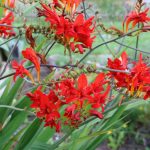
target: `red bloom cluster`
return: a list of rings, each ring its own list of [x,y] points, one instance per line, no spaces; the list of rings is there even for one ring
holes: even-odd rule
[[[127,33],[130,23],[132,23],[132,30],[137,24],[141,23],[144,27],[144,23],[146,23],[150,22],[150,17],[148,17],[148,14],[149,8],[148,8],[142,12],[138,13],[137,11],[133,11],[127,15],[127,16],[124,23],[123,22],[123,27],[125,22],[126,26],[126,31]]]
[[[56,131],[59,132],[61,128],[61,124],[68,125],[73,127],[77,127],[85,120],[90,116],[96,116],[102,120],[103,116],[104,108],[107,102],[106,99],[110,89],[110,87],[108,86],[104,88],[104,85],[108,84],[107,83],[107,82],[104,77],[105,77],[103,73],[102,73],[98,75],[93,83],[89,84],[87,78],[85,74],[81,74],[78,79],[77,81],[70,78],[61,80],[61,81],[54,84],[54,88],[47,94],[44,94],[41,90],[41,88],[39,88],[33,93],[28,93],[27,96],[31,99],[32,103],[31,107],[36,109],[37,113],[37,117],[44,119],[45,123],[45,126],[55,127]],[[62,108],[64,108],[64,111],[62,111]]]
[[[86,20],[85,21],[84,16],[82,13],[77,15],[77,16],[70,18],[68,16],[62,15],[63,12],[59,15],[56,10],[55,8],[50,7],[45,4],[41,4],[43,8],[44,9],[37,8],[39,17],[43,16],[47,19],[44,19],[48,22],[50,22],[50,27],[53,31],[57,40],[67,48],[72,50],[74,52],[80,52],[81,54],[84,52],[85,48],[90,48],[92,47],[93,39],[96,37],[92,37],[91,34],[92,34],[94,30],[94,25],[92,28],[92,25],[93,17],[90,18]]]
[[[4,18],[0,19],[0,37],[4,37],[4,38],[8,37],[15,36],[15,32],[14,32],[12,27],[8,27],[11,26],[14,20],[14,16],[12,12],[11,12],[7,14]]]
[[[128,66],[127,54],[124,52],[123,51],[120,61],[117,57],[113,62],[110,58],[108,61],[108,67],[114,69],[125,71],[129,71],[129,73],[115,72],[110,72],[109,74],[110,76],[115,78],[116,82],[116,86],[120,88],[125,88],[127,93],[131,96],[141,97],[145,97],[143,98],[146,99],[150,97],[150,67],[145,64],[142,59],[142,54],[140,54],[139,61],[137,62],[133,62],[133,67],[130,69]]]

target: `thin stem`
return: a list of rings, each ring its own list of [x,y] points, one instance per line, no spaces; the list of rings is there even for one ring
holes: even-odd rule
[[[136,41],[136,48],[135,55],[134,59],[136,60],[137,56],[137,51],[138,53],[137,49],[139,44],[139,36],[138,34]]]
[[[79,66],[75,65],[68,65],[60,66],[54,65],[42,64],[39,66],[44,67],[52,67],[56,68],[65,69],[68,67],[74,68]],[[118,70],[109,68],[102,66],[100,67],[99,68],[99,69],[107,71],[115,72],[128,73],[130,73],[128,71]],[[14,72],[9,74],[8,74],[2,77],[0,77],[0,81],[1,80],[14,75],[16,73]],[[35,67],[34,65],[30,66],[25,69],[31,69]]]
[[[0,44],[0,46],[1,46],[7,43],[12,40],[17,38],[18,36],[18,35],[14,37],[10,39],[9,39],[6,41]]]
[[[123,46],[123,45],[125,38],[126,37],[122,38],[121,44],[119,44],[118,51],[117,49],[116,55],[120,52]],[[115,42],[115,41],[114,40],[114,42]]]
[[[138,49],[139,41],[139,35],[138,33],[136,40],[136,47],[137,48],[135,49]],[[136,50],[135,53],[134,59],[136,60],[137,56],[137,50]],[[140,25],[138,22],[138,27],[139,29]],[[141,9],[141,7],[139,10],[139,14]]]
[[[100,47],[106,44],[111,43],[126,36],[130,35],[135,32],[139,31],[142,29],[137,29],[135,30],[134,30],[130,32],[118,37],[113,39],[100,44],[96,46],[88,52],[82,57],[78,63],[79,64],[90,54],[95,50]]]
[[[105,40],[97,28],[97,25],[96,28],[95,28],[99,36],[104,43],[105,41]],[[105,45],[108,50],[112,55],[114,58],[115,56],[113,52],[112,52],[107,43]],[[87,15],[89,18],[88,14]]]
[[[45,58],[47,56],[49,52],[56,43],[56,41],[54,41],[48,49],[46,53],[45,54]]]
[[[112,55],[114,58],[115,56],[113,52],[112,52],[107,43],[105,45],[108,50]],[[96,32],[97,30],[99,37],[103,40],[101,41],[105,42],[105,40],[101,34],[96,27]]]
[[[13,106],[5,105],[0,105],[0,108],[7,108],[12,109],[18,111],[23,111],[31,114],[35,116],[35,113],[32,112],[25,109],[18,108]]]
[[[125,47],[133,50],[143,52],[141,53],[149,54],[150,56],[150,52],[146,52],[136,48],[126,45],[117,41],[113,41],[116,43]]]
[[[83,8],[85,19],[87,19],[87,15],[85,5],[84,0],[82,0]]]
[[[9,25],[1,24],[0,25],[0,26],[12,28],[19,28],[17,29],[22,28],[23,28],[23,26],[19,26],[19,27]]]

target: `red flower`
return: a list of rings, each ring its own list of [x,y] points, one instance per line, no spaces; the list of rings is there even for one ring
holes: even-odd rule
[[[61,124],[62,124],[77,128],[81,123],[91,116],[96,116],[102,120],[105,104],[106,106],[106,99],[110,89],[108,86],[106,89],[103,87],[107,82],[103,73],[98,75],[93,83],[89,84],[87,78],[85,74],[81,74],[78,79],[77,81],[70,78],[68,79],[64,79],[63,77],[62,81],[56,82],[53,86],[53,90],[50,90],[48,94],[46,94],[42,92],[42,88],[40,87],[33,93],[28,93],[27,95],[31,100],[33,102],[31,106],[33,108],[35,108],[38,119],[39,118],[43,119],[45,123],[45,126],[49,126],[52,128],[54,127],[58,133],[61,129]],[[60,114],[60,111],[65,112]]]
[[[32,35],[32,33],[34,29],[32,26],[30,26],[26,28],[26,34],[25,34],[27,42],[31,45],[32,49],[33,48],[36,46],[35,41],[35,40]]]
[[[150,67],[145,64],[142,59],[142,54],[140,54],[139,60],[131,70],[130,81],[131,87],[130,89],[132,96],[136,90],[136,95],[139,96],[140,96],[142,92],[144,92],[146,96],[145,97],[146,100],[150,95],[147,93],[149,93],[150,81]]]
[[[59,10],[60,10],[71,15],[73,15],[75,12],[78,6],[80,5],[81,1],[82,0],[53,0],[53,4],[55,8],[59,8]]]
[[[12,64],[12,68],[16,70],[16,72],[14,76],[14,81],[15,81],[17,76],[21,76],[19,77],[24,78],[24,76],[28,76],[34,84],[34,80],[32,76],[28,70],[23,67],[23,63],[26,61],[22,61],[21,64],[17,64],[19,63],[15,60],[14,60],[10,63]]]
[[[25,58],[32,62],[35,66],[35,68],[37,71],[37,77],[39,82],[40,80],[40,62],[37,56],[35,51],[31,48],[26,48],[23,52],[22,50],[22,54],[24,57]]]
[[[11,26],[14,20],[14,16],[12,12],[11,12],[9,13],[5,16],[5,17],[0,20],[0,37],[4,36],[2,37],[6,38],[7,36],[8,38],[12,36],[15,36],[15,34],[13,30],[13,28],[7,26]]]
[[[128,65],[127,57],[128,57],[126,53],[127,52],[123,52],[121,56],[121,60],[117,58],[116,59],[112,61],[111,59],[108,59],[108,66],[109,68],[123,71],[127,71],[128,69],[127,65]],[[129,79],[129,75],[127,73],[115,72],[110,72],[109,75],[112,79],[113,76],[116,80],[117,82],[117,87],[127,87],[128,83],[127,82],[128,77]]]
[[[126,71],[128,70],[129,71],[128,75],[127,73],[115,72],[111,72],[110,70],[109,76],[114,77],[116,81],[116,86],[120,88],[125,88],[127,93],[131,96],[141,97],[145,97],[143,98],[146,99],[150,96],[149,94],[150,80],[150,67],[145,64],[142,59],[142,54],[140,54],[139,61],[135,63],[134,61],[133,65],[134,65],[133,67],[129,69],[128,67],[127,56],[124,52],[122,55],[122,60],[116,59],[113,61],[109,59],[108,62],[108,67],[112,69],[116,69]],[[145,96],[142,95],[144,94]]]
[[[56,104],[58,103],[57,102],[55,103],[51,101],[52,97],[50,97],[51,93],[49,96],[45,94],[41,91],[42,89],[42,87],[38,87],[38,89],[32,93],[27,93],[27,95],[31,100],[33,103],[31,104],[31,108],[35,108],[37,117],[43,119],[44,119],[45,123],[45,126],[50,126],[51,128],[55,127],[56,131],[59,132],[60,132],[60,120],[59,122],[60,114],[58,111],[58,110],[60,106]],[[53,97],[56,97],[57,101],[58,99],[54,93],[53,92]]]
[[[123,28],[125,23],[126,25],[126,31],[127,33],[130,23],[132,23],[132,30],[138,23],[142,23],[140,24],[144,25],[144,23],[148,23],[150,21],[150,17],[148,17],[148,14],[149,8],[148,8],[142,12],[139,13],[135,11],[133,11],[127,15],[127,16],[124,22],[123,23]]]
[[[105,91],[103,85],[107,84],[106,83],[104,74],[103,73],[98,75],[93,83],[89,84],[87,78],[85,74],[81,74],[76,82],[70,79],[63,80],[63,81],[57,84],[58,92],[59,90],[59,95],[63,97],[64,100],[62,101],[66,102],[67,105],[69,105],[65,110],[65,115],[67,118],[66,122],[65,123],[76,127],[85,119],[89,116],[92,115],[97,115],[98,117],[102,116],[102,113],[104,111],[104,108],[106,103],[106,99],[110,89],[109,85]],[[100,107],[102,111],[102,112],[101,112],[97,111]]]
[[[81,0],[59,0],[64,4],[66,12],[71,13],[69,14],[73,14],[74,13],[81,2]]]
[[[51,9],[51,8],[44,4],[41,4],[43,8],[43,10],[37,8],[38,12],[38,16],[44,16],[46,21],[50,22],[50,27],[53,31],[55,34],[55,39],[56,39],[67,48],[70,50],[70,49],[74,52],[79,52],[82,54],[85,50],[85,48],[91,48],[92,46],[93,41],[95,37],[92,37],[91,35],[94,31],[94,26],[92,27],[94,17],[92,17],[87,20],[84,19],[84,15],[82,14],[77,14],[79,15],[75,17],[77,18],[70,19],[63,15],[58,15],[55,10],[56,9]]]
[[[93,32],[95,27],[92,27],[93,22],[92,24],[92,22],[94,18],[95,17],[92,17],[87,20],[84,19],[84,15],[83,14],[79,14],[76,18],[73,24],[73,32],[74,30],[73,39],[74,39],[73,43],[82,43],[80,44],[74,44],[76,45],[73,49],[72,45],[71,47],[74,52],[76,52],[75,49],[77,48],[81,54],[84,52],[84,48],[90,48],[90,49],[92,48],[92,44],[94,40],[95,37],[91,37],[91,35]],[[70,44],[72,44],[71,42]]]
[[[15,6],[15,0],[2,0],[2,4],[7,6],[9,8],[14,8]],[[6,8],[5,7],[4,11],[5,16],[7,14],[9,10]]]

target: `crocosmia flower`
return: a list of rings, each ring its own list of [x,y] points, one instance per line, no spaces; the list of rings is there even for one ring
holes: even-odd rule
[[[92,35],[94,31],[95,26],[93,25],[93,21],[94,17],[90,17],[89,19],[85,19],[83,14],[79,14],[74,17],[75,18],[70,19],[67,17],[63,15],[59,15],[55,9],[51,8],[45,4],[41,4],[43,9],[37,8],[39,17],[43,16],[45,17],[45,21],[50,23],[51,32],[52,31],[53,31],[55,35],[55,39],[57,39],[59,43],[60,43],[63,45],[70,51],[70,50],[74,52],[75,53],[77,52],[84,53],[85,49],[87,48],[91,49],[92,48],[92,44],[94,40],[95,37],[93,36]]]
[[[42,93],[42,88],[40,87],[33,93],[27,93],[27,95],[31,100],[34,103],[30,106],[36,110],[37,117],[43,119],[45,123],[45,126],[49,126],[52,128],[54,127],[58,133],[61,129],[61,124],[66,125],[71,127],[76,128],[83,122],[88,118],[91,116],[95,116],[101,119],[103,118],[103,113],[105,109],[105,105],[109,102],[107,102],[107,97],[110,90],[110,86],[107,86],[107,82],[105,79],[105,74],[101,73],[95,78],[95,79],[93,83],[88,83],[88,79],[86,75],[82,74],[75,80],[71,78],[62,78],[62,80],[53,84],[53,89],[51,89],[46,95],[43,91]],[[63,113],[59,113],[63,111]]]
[[[37,56],[35,51],[31,48],[26,48],[26,49],[22,51],[22,54],[24,57],[25,58],[32,62],[34,65],[37,72],[37,77],[39,82],[40,80],[40,62],[38,56]]]
[[[13,81],[16,81],[16,77],[19,76],[22,78],[24,78],[26,76],[30,78],[33,83],[34,83],[34,80],[32,76],[28,70],[24,68],[23,63],[24,65],[25,60],[21,61],[20,65],[16,60],[13,60],[11,63],[13,69],[17,70],[16,71],[13,79],[15,80]]]
[[[148,17],[148,14],[149,8],[146,9],[142,12],[138,13],[137,11],[133,11],[126,16],[128,17],[126,17],[124,22],[123,25],[123,27],[125,23],[126,27],[126,33],[128,31],[129,27],[129,26],[132,22],[132,29],[138,24],[140,23],[141,24],[144,26],[144,24],[148,24],[146,23],[150,22],[150,17]]]
[[[114,78],[115,80],[116,85],[118,88],[122,88],[126,89],[126,93],[127,93],[131,96],[140,97],[146,99],[147,99],[150,97],[149,92],[150,88],[150,68],[142,59],[142,54],[140,54],[138,62],[134,62],[129,66],[133,66],[129,68],[127,57],[127,54],[124,52],[123,51],[121,58],[121,60],[117,58],[116,59],[112,61],[110,58],[108,61],[108,67],[112,69],[115,69],[123,71],[125,72],[112,72],[110,70],[109,76]],[[126,72],[127,70],[127,73],[124,73]]]
[[[14,16],[12,12],[11,12],[7,14],[4,18],[0,19],[0,37],[8,38],[12,36],[15,36],[15,32],[14,32],[12,27],[11,26],[14,21]]]
[[[14,8],[15,6],[15,0],[2,0],[2,4],[3,4],[10,8]],[[4,13],[6,16],[9,11],[6,7],[4,10]]]

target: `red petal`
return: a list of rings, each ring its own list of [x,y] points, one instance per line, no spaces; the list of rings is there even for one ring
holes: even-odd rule
[[[99,73],[101,74],[98,74],[94,82],[95,83],[101,83],[104,79],[104,73]]]
[[[91,110],[91,115],[97,116],[98,118],[102,119],[103,118],[103,114],[99,112],[96,110]]]
[[[127,52],[123,52],[121,56],[122,60],[123,67],[127,68],[125,67],[127,67],[128,57],[126,53]]]
[[[78,89],[81,90],[85,88],[88,84],[87,78],[85,74],[81,74],[78,79]]]

